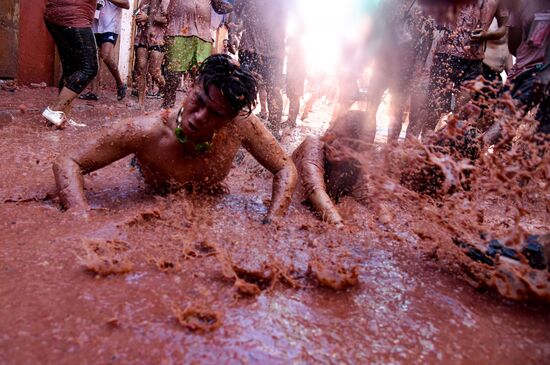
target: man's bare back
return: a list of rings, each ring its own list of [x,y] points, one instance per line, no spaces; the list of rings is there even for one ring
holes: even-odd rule
[[[88,209],[84,189],[82,175],[94,171],[131,154],[136,156],[146,182],[154,188],[190,186],[203,187],[212,187],[222,182],[230,171],[233,159],[240,146],[244,146],[264,167],[274,174],[274,180],[271,206],[266,218],[270,220],[285,213],[296,183],[296,170],[290,159],[258,118],[251,114],[234,115],[234,109],[224,95],[224,91],[213,84],[197,82],[184,102],[184,108],[179,112],[160,112],[153,115],[123,120],[117,123],[105,134],[66,156],[60,156],[54,164],[54,171],[63,206],[67,208]],[[175,134],[178,128],[182,134]],[[226,95],[232,90],[225,90]]]

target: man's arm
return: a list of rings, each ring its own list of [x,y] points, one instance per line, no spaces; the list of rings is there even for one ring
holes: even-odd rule
[[[498,7],[495,17],[497,21],[498,27],[495,31],[486,31],[482,28],[479,28],[474,31],[471,37],[474,40],[478,41],[499,40],[506,36],[507,36],[508,28],[507,24],[509,16],[507,11],[505,11]]]
[[[517,51],[522,40],[522,32],[521,28],[513,27],[508,27],[508,47],[509,51],[512,55],[517,56]]]
[[[470,37],[474,40],[478,41],[499,40],[507,35],[508,26],[503,25],[493,31],[485,31],[482,29],[478,29],[474,30],[474,34]]]
[[[99,169],[112,163],[138,150],[141,144],[147,140],[146,136],[142,128],[137,127],[130,121],[124,120],[111,127],[108,132],[97,139],[92,139],[92,142],[85,146],[74,150],[68,154],[61,155],[53,162],[53,169],[57,187],[60,195],[62,205],[67,209],[74,208],[87,211],[88,207],[84,191],[84,186],[83,175]]]
[[[170,1],[168,0],[161,0],[158,6],[159,6],[160,14],[158,11],[156,14],[153,19],[153,22],[159,25],[164,25],[168,23],[167,12]]]
[[[508,45],[509,51],[513,56],[517,56],[517,51],[522,41],[523,37],[523,33],[520,14],[516,3],[510,10],[510,14],[507,25],[508,29],[507,33],[508,35]]]
[[[321,217],[325,221],[341,226],[343,224],[343,220],[339,214],[333,202],[326,191],[326,185],[324,179],[324,144],[318,137],[307,137],[304,141],[298,148],[294,155],[296,166],[298,169],[305,193],[313,208]]]
[[[139,5],[139,13],[134,15],[136,23],[143,25],[148,19],[148,14],[150,6],[150,0],[142,0]]]
[[[267,215],[264,222],[268,222],[275,218],[284,216],[289,205],[296,185],[297,177],[296,168],[291,160],[282,149],[276,140],[258,118],[253,115],[245,117],[239,116],[235,121],[238,125],[242,138],[243,145],[247,150],[257,161],[274,175],[271,204]]]
[[[119,7],[125,9],[129,9],[130,7],[129,0],[109,0],[110,2]]]

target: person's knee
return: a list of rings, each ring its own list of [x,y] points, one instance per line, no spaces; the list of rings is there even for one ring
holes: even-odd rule
[[[161,74],[161,70],[160,65],[158,65],[154,62],[150,62],[152,61],[150,59],[148,70],[152,77],[155,77]]]
[[[276,86],[270,86],[272,87],[267,87],[267,92],[268,98],[277,98],[282,97],[281,92],[281,88]]]
[[[154,80],[158,83],[164,83],[165,81],[162,75],[162,73],[160,69],[155,69],[157,70],[152,70],[150,71],[152,79]]]
[[[144,62],[139,62],[139,60],[136,69],[136,76],[141,77],[145,75],[146,71],[146,63]]]
[[[109,60],[109,56],[110,56],[109,52],[102,49],[100,49],[99,54],[99,59],[107,63]]]

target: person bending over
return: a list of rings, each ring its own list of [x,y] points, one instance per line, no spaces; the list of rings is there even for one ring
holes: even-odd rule
[[[176,189],[180,188],[207,189],[216,187],[224,180],[230,171],[235,154],[242,145],[255,157],[257,161],[274,174],[271,204],[264,222],[266,223],[284,215],[290,202],[296,182],[297,175],[295,166],[260,120],[250,113],[254,109],[257,87],[254,77],[235,63],[227,55],[220,54],[208,57],[200,67],[193,86],[180,109],[171,113],[166,111],[147,116],[122,120],[103,135],[90,139],[90,143],[56,159],[53,168],[62,204],[65,208],[85,213],[89,209],[84,192],[83,175],[99,169],[134,153],[146,183],[155,189]]]
[[[367,181],[366,172],[361,163],[362,157],[371,151],[370,144],[363,141],[369,132],[365,130],[366,111],[349,111],[341,117],[335,120],[333,126],[321,137],[307,137],[295,151],[292,156],[297,168],[301,182],[301,201],[308,203],[323,220],[341,227],[344,223],[334,203],[343,196],[348,195],[359,200],[366,199]],[[431,137],[426,145],[413,145],[405,151],[411,156],[406,155],[400,158],[400,183],[407,188],[422,194],[435,195],[454,192],[460,184],[467,189],[466,183],[461,177],[461,171],[457,171],[454,161],[475,160],[479,157],[480,146],[478,142],[479,136],[475,129],[466,125],[453,125]]]
[[[295,151],[292,156],[298,170],[301,181],[300,201],[309,203],[314,211],[320,215],[323,220],[341,226],[343,221],[335,206],[333,199],[337,201],[341,197],[345,195],[361,195],[361,187],[365,186],[360,162],[347,152],[363,153],[366,144],[360,142],[357,138],[362,135],[363,127],[367,114],[362,111],[349,111],[341,117],[335,120],[333,125],[321,138],[308,136]]]

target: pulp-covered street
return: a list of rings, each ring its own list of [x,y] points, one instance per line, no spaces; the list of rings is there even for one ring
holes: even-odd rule
[[[23,88],[13,93],[1,91],[2,115],[0,152],[5,161],[1,172],[0,329],[0,361],[8,364],[137,363],[147,364],[216,363],[462,363],[543,364],[550,357],[550,315],[546,304],[510,302],[491,291],[474,289],[457,269],[434,258],[433,251],[437,245],[450,250],[454,233],[440,222],[413,217],[427,217],[436,204],[424,198],[419,201],[382,199],[364,206],[348,198],[338,205],[348,224],[343,230],[330,229],[298,202],[293,202],[284,224],[261,225],[270,191],[270,176],[248,157],[236,164],[227,181],[230,193],[218,196],[188,195],[182,192],[164,196],[150,195],[128,157],[86,178],[87,195],[93,210],[87,220],[59,209],[51,165],[55,156],[86,141],[96,130],[108,128],[113,119],[135,114],[124,105],[95,104],[93,110],[83,101],[75,106],[90,128],[84,130],[71,127],[57,132],[39,121],[39,111],[44,105],[44,90]],[[324,287],[340,275],[351,275],[357,273],[358,284],[339,291]],[[229,271],[261,288],[258,294],[242,293]],[[548,212],[541,210],[529,217],[533,230],[543,230],[548,222]],[[505,210],[496,197],[488,211],[493,213],[495,222],[506,225]],[[195,316],[177,318],[187,308],[211,315],[204,321]],[[323,120],[322,110],[317,110],[311,120]],[[194,330],[193,320],[207,329]],[[325,273],[321,281],[312,271]]]

